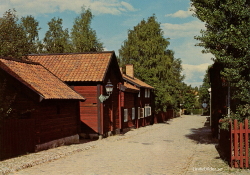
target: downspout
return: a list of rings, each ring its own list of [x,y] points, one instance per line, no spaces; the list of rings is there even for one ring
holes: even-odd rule
[[[228,119],[230,116],[230,97],[231,99],[230,94],[231,96],[230,91],[230,85],[228,85]]]
[[[119,125],[120,133],[122,128],[121,115],[121,83],[119,83],[118,86],[119,93],[118,98],[118,113],[119,121]]]

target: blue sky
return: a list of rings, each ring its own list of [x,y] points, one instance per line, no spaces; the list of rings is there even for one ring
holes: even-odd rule
[[[139,23],[142,19],[146,19],[154,14],[159,22],[161,23],[161,28],[164,32],[164,37],[170,38],[170,44],[169,49],[172,49],[175,53],[175,58],[181,58],[184,70],[183,73],[186,77],[184,82],[193,86],[197,86],[201,85],[207,67],[212,64],[211,58],[214,57],[210,54],[202,54],[201,52],[202,48],[194,46],[197,42],[194,38],[195,35],[200,35],[200,30],[205,28],[204,24],[196,18],[192,16],[192,12],[189,11],[190,7],[190,0],[106,0],[26,0],[1,0],[0,7],[0,11],[1,15],[9,9],[15,8],[19,17],[29,15],[34,16],[39,22],[39,26],[42,28],[39,34],[41,39],[43,39],[45,33],[48,29],[47,23],[54,17],[59,17],[63,19],[63,27],[71,30],[75,18],[80,14],[82,5],[89,9],[90,8],[94,16],[91,27],[95,30],[100,41],[104,43],[105,50],[114,50],[118,56],[119,55],[118,51],[122,45],[123,41],[127,39],[127,32]]]

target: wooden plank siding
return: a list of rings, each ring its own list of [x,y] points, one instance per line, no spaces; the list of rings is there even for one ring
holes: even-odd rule
[[[48,142],[70,136],[75,135],[79,133],[79,104],[78,100],[44,100],[41,102],[28,97],[34,93],[30,91],[28,96],[24,93],[21,92],[17,93],[14,88],[8,88],[8,94],[16,94],[15,100],[12,106],[14,119],[6,119],[3,125],[4,127],[0,128],[1,141],[0,148],[0,153],[1,151],[0,159],[4,159],[13,157],[35,151],[36,145],[42,144]],[[19,86],[20,90],[25,87]]]
[[[106,85],[109,79],[113,86],[113,91],[109,98],[103,102],[103,133],[108,133],[106,132],[112,131],[112,132],[120,129],[119,115],[121,108],[120,110],[119,103],[119,92],[118,85],[120,82],[120,78],[119,80],[117,72],[113,69],[112,68],[116,66],[114,61],[110,65],[110,67],[107,72],[106,77],[104,81],[104,86]],[[108,95],[106,93],[105,86],[104,88],[103,86],[104,95]],[[118,70],[119,72],[119,68],[117,66]]]
[[[122,93],[123,99],[121,100],[124,100],[124,106],[122,111],[123,117],[122,116],[123,129],[128,128],[134,127],[135,125],[135,121],[137,117],[138,111],[137,113],[136,100],[138,95],[137,93],[123,92]],[[128,121],[126,122],[124,122],[124,112],[123,114],[124,109],[128,109]],[[132,116],[132,108],[135,108],[135,118],[133,121]]]
[[[74,90],[86,98],[86,101],[82,102],[80,102],[80,112],[81,128],[81,132],[86,133],[92,134],[93,133],[98,133],[98,107],[97,102],[98,104],[97,98],[98,100],[97,93],[97,86],[74,86]]]

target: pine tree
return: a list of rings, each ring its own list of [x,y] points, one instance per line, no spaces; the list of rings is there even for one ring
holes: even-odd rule
[[[73,47],[73,51],[76,52],[93,52],[102,51],[104,50],[103,45],[97,38],[95,30],[94,31],[91,27],[91,21],[93,17],[93,16],[90,9],[85,10],[82,6],[82,13],[76,18],[75,19],[73,27],[71,31],[71,36]]]
[[[53,17],[49,23],[48,21],[49,29],[48,31],[47,31],[43,40],[44,48],[44,52],[49,53],[64,53],[69,52],[71,51],[71,47],[69,39],[68,29],[63,30],[62,24],[63,20],[61,18],[57,18],[57,20],[54,16],[54,19]]]
[[[156,96],[155,103],[157,110],[165,110],[169,106],[177,106],[177,99],[175,98],[179,92],[178,89],[179,86],[184,77],[179,74],[182,72],[181,61],[182,60],[174,58],[174,51],[167,49],[170,43],[169,40],[163,37],[163,32],[160,27],[160,23],[156,21],[155,14],[146,20],[142,20],[133,30],[129,30],[128,35],[128,39],[124,41],[124,43],[119,51],[119,56],[121,65],[126,64],[133,64],[135,69],[135,76],[144,81],[152,86],[157,90],[155,92]]]

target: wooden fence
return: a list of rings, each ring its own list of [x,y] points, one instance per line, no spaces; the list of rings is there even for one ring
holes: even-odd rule
[[[243,122],[245,123],[238,123],[237,120],[233,120],[235,121],[229,125],[231,125],[230,132],[230,142],[231,162],[230,162],[232,167],[239,168],[249,168],[249,138],[250,130],[248,125],[248,121],[247,119]]]

